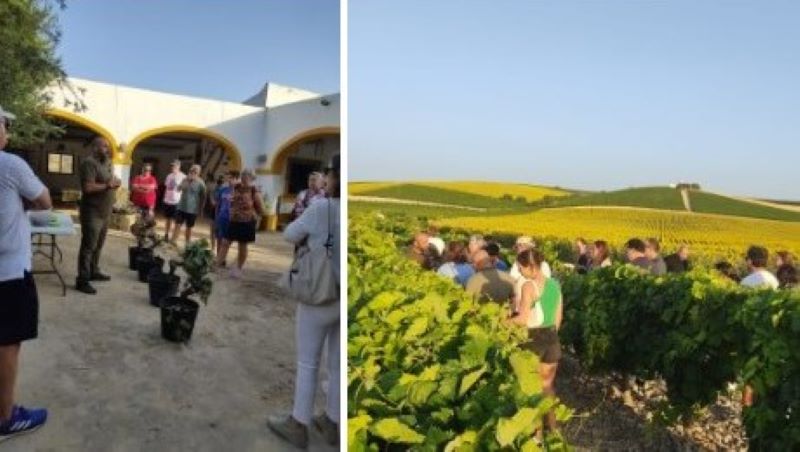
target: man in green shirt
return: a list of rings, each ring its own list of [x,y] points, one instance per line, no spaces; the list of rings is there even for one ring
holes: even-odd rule
[[[190,169],[189,173],[180,185],[181,197],[177,206],[177,210],[172,238],[173,243],[176,241],[180,228],[184,223],[186,224],[185,237],[185,244],[189,244],[191,240],[191,234],[197,217],[203,210],[206,197],[206,187],[200,175],[201,169],[200,165],[194,164]]]
[[[112,208],[115,200],[115,191],[121,184],[120,179],[113,175],[110,145],[105,138],[98,136],[92,140],[90,146],[92,153],[81,164],[79,172],[82,194],[80,205],[81,241],[78,262],[78,275],[76,281],[76,289],[87,294],[95,294],[96,290],[89,281],[107,281],[111,278],[99,271],[99,259],[105,239]]]
[[[465,289],[467,293],[477,298],[481,301],[494,301],[500,303],[507,303],[513,300],[515,280],[506,272],[497,269],[491,259],[488,253],[484,250],[480,250],[473,254],[473,264],[475,268],[475,273],[467,282]]]

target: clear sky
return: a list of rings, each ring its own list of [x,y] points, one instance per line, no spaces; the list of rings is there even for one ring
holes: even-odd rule
[[[340,91],[340,24],[339,1],[331,0],[67,0],[67,9],[58,14],[63,34],[59,52],[68,75],[143,88],[239,102],[255,94],[269,81],[327,94]]]
[[[349,163],[351,180],[471,179],[526,182],[584,189],[611,189],[689,180],[721,193],[800,200],[800,1],[494,1],[350,0],[349,5]]]

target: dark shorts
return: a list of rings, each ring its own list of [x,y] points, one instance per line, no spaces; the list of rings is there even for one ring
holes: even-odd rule
[[[529,330],[529,341],[521,345],[522,348],[534,352],[539,358],[541,363],[550,364],[556,364],[560,359],[562,354],[561,349],[560,342],[557,331],[553,328],[533,328]]]
[[[225,218],[216,218],[214,225],[214,234],[217,239],[227,238],[229,227],[229,223],[230,225],[229,219]]]
[[[256,225],[255,221],[245,222],[237,222],[231,221],[228,225],[228,230],[226,235],[226,239],[232,242],[243,242],[250,243],[255,242]]]
[[[166,204],[163,204],[164,213],[166,217],[172,219],[172,218],[176,218],[177,210],[177,205],[173,205],[165,203]]]
[[[175,216],[175,220],[178,225],[186,224],[188,228],[194,227],[197,218],[197,214],[188,213],[178,210]]]
[[[37,292],[33,277],[29,272],[25,272],[24,277],[19,279],[0,282],[0,345],[12,345],[27,340],[36,338],[38,334],[38,322],[39,304]]]

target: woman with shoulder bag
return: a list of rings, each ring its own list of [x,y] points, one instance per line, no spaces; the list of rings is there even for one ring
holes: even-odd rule
[[[313,422],[329,444],[337,445],[339,441],[340,377],[340,299],[337,292],[334,299],[326,303],[314,305],[301,302],[297,303],[296,324],[297,369],[293,412],[288,415],[271,416],[268,420],[268,426],[276,433],[297,447],[306,448],[308,443],[308,426]],[[299,246],[305,242],[310,249],[315,250],[326,247],[330,250],[331,268],[337,286],[340,279],[339,259],[340,253],[340,212],[338,159],[334,159],[334,168],[327,173],[329,198],[311,204],[298,219],[289,224],[284,233],[284,239]],[[329,380],[325,413],[313,416],[314,401],[318,384],[318,372],[324,345],[327,341],[327,372]]]
[[[561,349],[558,333],[563,317],[563,300],[560,286],[556,279],[546,277],[541,269],[544,258],[539,250],[529,249],[520,253],[516,258],[520,269],[522,283],[519,310],[510,320],[515,324],[525,326],[528,330],[529,340],[520,347],[534,352],[540,359],[540,376],[542,381],[543,391],[546,395],[555,396],[554,384],[558,363],[561,357]],[[552,430],[556,429],[556,420],[553,411],[546,414],[546,425]]]

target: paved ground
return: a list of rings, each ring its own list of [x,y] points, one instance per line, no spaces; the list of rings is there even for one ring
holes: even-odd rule
[[[188,345],[170,344],[160,337],[159,309],[149,306],[147,285],[136,280],[136,273],[127,268],[127,247],[133,243],[131,235],[118,233],[108,237],[102,260],[102,269],[113,277],[111,282],[95,284],[100,294],[91,297],[69,289],[64,298],[56,276],[37,275],[41,304],[39,339],[24,343],[17,397],[20,403],[46,406],[50,411],[50,420],[40,431],[0,443],[0,451],[293,451],[264,426],[267,413],[290,409],[293,392],[295,362],[294,303],[284,297],[274,283],[290,262],[291,248],[275,234],[260,234],[241,281],[214,274],[215,289],[207,307],[201,307],[192,340]],[[74,283],[79,235],[59,240],[65,256],[61,267],[69,285]],[[322,444],[322,438],[313,432],[311,450],[336,450]],[[35,266],[40,269],[43,263],[37,256]],[[318,406],[325,398],[318,392]]]

